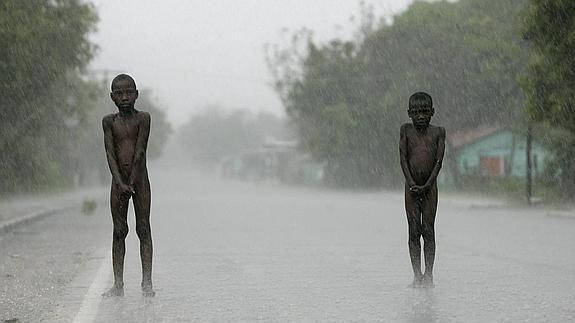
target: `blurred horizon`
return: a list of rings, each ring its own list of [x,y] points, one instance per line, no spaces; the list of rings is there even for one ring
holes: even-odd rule
[[[264,112],[279,116],[285,116],[284,108],[272,86],[272,80],[265,60],[264,47],[289,41],[291,33],[304,27],[314,32],[314,39],[321,42],[336,38],[350,39],[359,22],[360,1],[343,1],[323,0],[310,2],[302,0],[289,1],[289,5],[279,0],[271,1],[250,0],[241,2],[222,0],[208,2],[172,0],[163,2],[130,0],[118,2],[91,0],[97,9],[100,20],[97,25],[97,31],[89,38],[100,47],[88,68],[100,77],[112,78],[117,73],[127,73],[134,77],[139,87],[151,90],[172,125],[179,128],[194,114],[200,113],[209,106],[219,106],[226,110],[244,109],[254,112]],[[377,17],[388,18],[405,10],[412,0],[393,0],[381,1],[367,0],[364,5],[372,5]]]

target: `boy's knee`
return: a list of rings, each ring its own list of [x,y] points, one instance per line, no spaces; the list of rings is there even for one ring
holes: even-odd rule
[[[421,231],[417,229],[416,229],[411,230],[410,228],[409,235],[409,240],[412,241],[419,241],[421,237]]]
[[[151,235],[150,232],[150,227],[149,223],[137,223],[136,228],[136,232],[140,240],[145,239],[149,239]]]
[[[433,239],[434,237],[434,230],[433,226],[423,226],[422,231],[423,238],[427,240],[428,239]]]
[[[129,230],[127,226],[123,226],[119,227],[115,227],[113,233],[113,238],[117,240],[123,240],[127,237],[128,233]]]
[[[410,224],[408,227],[408,232],[410,237],[413,236],[417,236],[417,237],[421,236],[422,231],[422,227],[421,224],[417,224],[413,223],[415,224]]]

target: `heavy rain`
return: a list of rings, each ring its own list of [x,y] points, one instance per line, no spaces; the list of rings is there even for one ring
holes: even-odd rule
[[[453,1],[375,0],[206,1],[2,0],[0,10],[0,322],[198,322],[273,321],[486,322],[575,322],[575,149],[575,2],[563,0],[457,0]]]

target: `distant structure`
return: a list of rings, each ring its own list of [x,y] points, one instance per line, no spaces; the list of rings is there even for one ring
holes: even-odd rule
[[[224,158],[221,163],[221,173],[223,177],[254,181],[267,180],[272,179],[285,183],[298,184],[317,185],[322,184],[324,177],[324,165],[316,160],[308,153],[303,153],[298,149],[299,145],[298,141],[284,140],[278,140],[274,138],[267,138],[260,148]]]
[[[507,128],[495,126],[484,126],[475,129],[453,133],[447,137],[452,147],[455,151],[457,170],[460,176],[474,176],[490,178],[501,178],[508,177],[525,178],[527,164],[526,157],[526,137],[524,133],[516,133]],[[542,174],[550,158],[550,152],[537,142],[533,142],[532,149],[532,158],[533,176],[536,177]]]

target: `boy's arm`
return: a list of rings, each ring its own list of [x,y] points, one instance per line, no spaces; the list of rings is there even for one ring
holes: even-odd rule
[[[437,154],[435,162],[434,167],[430,176],[425,184],[425,188],[431,186],[436,180],[440,170],[442,166],[442,162],[444,157],[446,133],[444,127],[439,127],[439,131],[437,147]]]
[[[124,184],[121,177],[114,149],[114,142],[111,125],[112,120],[107,116],[103,118],[102,122],[104,134],[104,143],[108,165],[111,172],[113,178],[115,182],[121,185]]]
[[[399,145],[400,157],[400,162],[403,173],[407,184],[409,188],[415,185],[415,183],[412,177],[407,160],[407,145],[406,126],[405,124],[400,127],[400,141]]]
[[[139,175],[141,163],[145,160],[146,154],[149,135],[150,132],[151,118],[148,112],[142,112],[143,115],[142,120],[139,125],[138,135],[136,143],[134,159],[133,158],[132,168],[129,179],[129,184],[132,188],[137,176]]]

